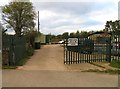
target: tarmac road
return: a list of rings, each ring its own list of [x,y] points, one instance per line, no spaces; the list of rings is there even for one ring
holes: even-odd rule
[[[49,70],[51,71],[45,70],[37,71],[33,70],[29,71],[23,70],[3,70],[3,87],[117,87],[118,85],[118,75],[101,74],[95,73],[91,73],[75,71],[57,71]]]

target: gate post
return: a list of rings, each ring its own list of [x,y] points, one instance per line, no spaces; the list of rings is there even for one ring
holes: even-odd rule
[[[80,63],[80,59],[79,61],[80,57],[79,55],[80,53],[80,37],[78,37],[78,63]]]
[[[106,39],[106,55],[107,53],[106,57],[106,61],[111,62],[111,37],[110,37]]]
[[[68,41],[68,37],[66,37],[64,41],[64,64],[68,64],[68,52],[67,48],[68,44],[67,45]]]
[[[13,35],[8,35],[10,41],[9,46],[10,44],[10,49],[9,53],[11,54],[9,54],[10,60],[10,65],[15,65],[15,59],[14,46],[14,39]]]

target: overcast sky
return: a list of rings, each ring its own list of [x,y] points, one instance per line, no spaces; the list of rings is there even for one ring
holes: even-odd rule
[[[51,0],[51,2],[46,0],[46,2],[41,0],[30,0],[32,1],[35,8],[36,12],[39,11],[40,15],[40,31],[45,34],[51,33],[52,34],[61,34],[64,32],[76,32],[77,30],[82,31],[100,30],[104,29],[106,21],[112,20],[114,21],[118,19],[118,1],[120,0],[88,0],[90,1],[86,0],[82,1],[80,0],[76,0],[76,2],[71,0],[71,3],[70,0],[65,2],[65,0],[59,0],[59,2],[58,2],[55,0]],[[5,2],[0,1],[0,5],[3,5],[7,3],[9,1],[7,0],[5,1],[7,2],[3,1]]]

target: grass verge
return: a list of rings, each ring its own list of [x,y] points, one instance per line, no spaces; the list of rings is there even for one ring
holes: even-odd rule
[[[100,70],[96,69],[96,70],[91,69],[89,70],[85,70],[81,72],[92,72],[103,73],[116,74],[120,74],[120,70],[109,70],[111,69],[105,70]]]
[[[2,69],[16,69],[18,67],[14,66],[2,66]]]
[[[107,69],[103,66],[99,65],[95,63],[89,63],[91,64],[102,68],[106,70],[91,69],[83,71],[81,72],[94,72],[103,73],[116,74],[120,74],[120,69]],[[110,63],[109,66],[116,68],[120,68],[120,62],[116,62],[114,61]]]
[[[23,66],[27,61],[27,60],[31,57],[27,56],[26,57],[20,60],[16,63],[16,66]]]
[[[103,66],[99,65],[95,63],[89,63],[91,64],[102,68],[106,68]]]
[[[116,68],[120,68],[120,62],[112,61],[109,66]]]

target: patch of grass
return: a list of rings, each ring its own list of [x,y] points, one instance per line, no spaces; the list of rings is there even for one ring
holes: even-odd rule
[[[112,61],[110,64],[111,67],[120,68],[120,62]]]
[[[96,70],[92,69],[88,69],[90,70],[81,71],[84,72],[92,72],[103,73],[116,74],[120,74],[120,70],[109,70],[111,69],[106,70],[102,70],[94,69]]]
[[[97,69],[90,69],[88,70],[81,71],[84,72],[103,72]]]
[[[16,63],[16,66],[22,66],[26,63],[29,58],[29,56],[26,56],[26,57],[20,60]]]
[[[94,63],[90,63],[91,64],[102,68],[106,68],[105,67]]]
[[[105,73],[116,74],[120,74],[120,70],[108,70],[104,71]]]
[[[2,69],[16,69],[18,67],[14,66],[2,66]]]

